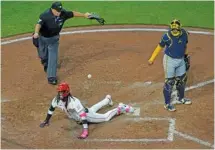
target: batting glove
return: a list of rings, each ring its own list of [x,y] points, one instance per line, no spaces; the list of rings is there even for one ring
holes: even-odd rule
[[[46,126],[49,126],[49,122],[47,121],[45,121],[41,123],[40,126],[42,128]]]

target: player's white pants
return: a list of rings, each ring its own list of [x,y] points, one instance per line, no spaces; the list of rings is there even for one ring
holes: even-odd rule
[[[89,112],[87,114],[87,120],[88,122],[97,123],[108,121],[114,117],[116,114],[117,116],[118,108],[113,109],[109,111],[104,114],[97,113],[98,110],[107,105],[108,105],[110,100],[108,98],[104,98],[104,99],[96,104],[89,108],[88,107]]]

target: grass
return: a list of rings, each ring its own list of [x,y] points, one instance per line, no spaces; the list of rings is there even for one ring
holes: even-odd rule
[[[214,29],[214,1],[164,1],[166,2],[158,1],[135,1],[72,1],[63,1],[63,7],[68,10],[73,10],[83,12],[95,12],[106,19],[107,24],[168,24],[172,19],[176,18],[180,19],[184,26],[201,27]],[[40,13],[50,7],[52,1],[2,1],[1,4],[2,15],[1,22],[2,32],[1,37],[6,37],[18,34],[26,33],[34,31],[34,27],[38,19]],[[97,25],[97,22],[81,18],[76,18],[69,20],[65,23],[64,27],[74,26]]]

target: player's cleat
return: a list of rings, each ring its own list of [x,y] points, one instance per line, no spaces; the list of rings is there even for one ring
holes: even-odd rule
[[[106,98],[109,99],[109,103],[108,104],[109,106],[113,106],[113,102],[111,96],[112,95],[106,95]]]
[[[88,136],[88,129],[83,129],[82,134],[77,138],[80,139],[86,139]]]
[[[134,108],[132,106],[121,103],[119,103],[118,108],[118,114],[125,113],[133,113],[134,112]]]
[[[174,105],[169,104],[165,104],[164,107],[166,109],[169,111],[170,111],[172,112],[177,110],[175,108]]]

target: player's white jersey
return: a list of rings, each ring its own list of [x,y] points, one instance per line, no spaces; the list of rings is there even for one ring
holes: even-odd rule
[[[51,106],[54,108],[58,107],[59,108],[63,110],[68,116],[68,117],[73,119],[77,121],[81,121],[80,115],[84,110],[85,112],[85,109],[83,105],[81,103],[79,99],[73,96],[68,96],[68,100],[67,103],[61,100],[56,97],[52,100]],[[53,114],[53,110],[52,112],[49,108],[49,114]]]
[[[87,112],[85,111],[86,109],[81,103],[79,99],[73,96],[68,96],[68,101],[63,101],[55,97],[52,101],[51,107],[49,109],[48,114],[52,115],[56,107],[57,107],[63,110],[67,114],[69,118],[76,120],[78,122],[83,122],[83,120],[87,120],[87,122],[96,123],[108,121],[115,116],[121,114],[121,113],[126,111],[127,112],[133,110],[133,108],[128,105],[123,104],[111,110],[110,110],[104,114],[98,113],[96,112],[105,106],[108,105],[112,106],[113,104],[112,100],[110,95],[107,95],[106,97],[99,102],[89,108],[87,108]],[[81,117],[82,115],[82,119]]]

